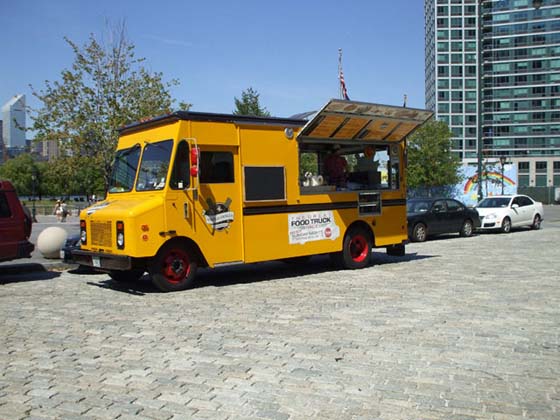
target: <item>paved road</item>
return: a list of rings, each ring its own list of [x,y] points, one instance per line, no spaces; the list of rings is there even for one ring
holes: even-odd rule
[[[43,271],[19,275],[0,275],[0,419],[34,418],[169,419],[198,418],[227,419],[419,419],[560,419],[560,213],[549,213],[541,231],[521,230],[508,234],[483,234],[468,238],[450,237],[408,246],[406,258],[377,255],[375,265],[359,271],[335,271],[322,256],[302,267],[268,263],[201,273],[197,289],[173,294],[158,294],[146,278],[136,284],[117,284],[104,275],[86,275],[69,272]]]

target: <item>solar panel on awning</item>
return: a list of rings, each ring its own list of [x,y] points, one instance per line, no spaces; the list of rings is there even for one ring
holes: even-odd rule
[[[386,141],[399,142],[419,127],[434,114],[430,111],[411,108],[399,107],[352,101],[332,99],[316,114],[314,118],[305,125],[297,138],[302,139],[325,139],[348,140]]]

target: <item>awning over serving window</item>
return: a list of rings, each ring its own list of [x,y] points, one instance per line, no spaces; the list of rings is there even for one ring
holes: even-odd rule
[[[384,141],[399,142],[428,120],[434,114],[430,111],[411,108],[399,107],[352,101],[332,99],[306,124],[298,136],[299,140],[312,139],[320,140],[329,139],[342,141],[347,140]]]

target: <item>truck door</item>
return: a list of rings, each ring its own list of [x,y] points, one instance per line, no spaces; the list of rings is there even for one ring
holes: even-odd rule
[[[197,227],[197,237],[200,238],[204,253],[210,265],[242,262],[244,258],[243,252],[242,205],[240,181],[240,173],[236,168],[240,168],[238,146],[200,146],[199,161],[199,180],[198,201],[194,209]]]
[[[166,199],[166,223],[170,237],[175,235],[186,236],[194,241],[211,267],[217,264],[242,262],[243,258],[242,235],[242,205],[240,197],[239,174],[235,168],[239,167],[238,147],[214,146],[199,146],[193,156],[191,152],[196,146],[194,141],[181,140],[178,144],[173,169],[171,173],[170,187]],[[198,173],[189,173],[191,167],[198,167]]]

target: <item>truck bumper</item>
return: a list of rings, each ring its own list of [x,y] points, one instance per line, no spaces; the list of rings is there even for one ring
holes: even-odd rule
[[[73,250],[72,255],[75,262],[81,265],[88,266],[101,271],[118,270],[130,270],[133,266],[133,261],[131,257],[102,253],[93,252],[82,250]]]

